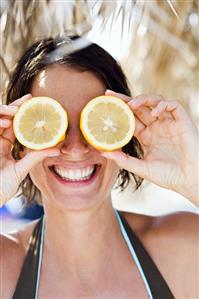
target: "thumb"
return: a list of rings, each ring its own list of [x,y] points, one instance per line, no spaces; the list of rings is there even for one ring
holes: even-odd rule
[[[103,152],[101,153],[105,158],[113,160],[119,167],[135,174],[141,177],[146,179],[147,177],[147,169],[146,162],[137,158],[129,156],[121,151],[114,151],[112,152]]]
[[[22,159],[16,162],[15,166],[17,177],[19,178],[20,182],[24,179],[32,168],[37,164],[44,159],[48,157],[54,157],[59,155],[60,153],[58,149],[46,149],[48,150],[35,151],[31,151],[25,155]]]

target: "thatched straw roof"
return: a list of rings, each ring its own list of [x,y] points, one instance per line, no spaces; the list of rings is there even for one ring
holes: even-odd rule
[[[93,28],[96,21],[100,24],[102,31],[106,30],[108,23],[110,28],[114,28],[116,22],[121,19],[121,32],[117,34],[118,44],[120,44],[122,36],[126,29],[129,40],[126,53],[121,62],[130,80],[133,94],[144,93],[160,93],[171,99],[176,98],[182,101],[192,111],[194,118],[198,121],[198,116],[196,112],[199,98],[199,0],[180,1],[162,0],[148,0],[115,1],[97,0],[89,1],[79,0],[63,1],[43,0],[39,1],[3,0],[0,5],[0,19],[1,25],[0,29],[1,51],[0,57],[1,75],[0,91],[2,96],[14,65],[26,48],[36,40],[45,37],[54,36],[58,34],[64,36],[71,32],[81,35],[87,33]]]

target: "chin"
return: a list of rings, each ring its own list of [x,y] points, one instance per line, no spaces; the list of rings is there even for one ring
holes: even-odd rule
[[[96,193],[92,195],[82,195],[81,193],[78,195],[71,194],[69,193],[64,195],[57,192],[53,193],[58,195],[54,196],[53,194],[53,197],[48,195],[47,198],[49,199],[43,201],[44,206],[46,206],[48,210],[51,206],[54,210],[61,210],[62,212],[77,211],[86,211],[97,208],[98,207],[106,200],[104,196],[100,195],[101,194],[96,195]]]

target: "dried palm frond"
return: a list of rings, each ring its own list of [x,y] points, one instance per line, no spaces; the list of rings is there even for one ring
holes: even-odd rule
[[[191,0],[189,1],[172,1],[174,7],[178,17],[176,18],[166,1],[160,1],[158,5],[150,1],[147,7],[148,11],[144,13],[143,18],[136,35],[132,36],[131,43],[128,54],[122,61],[124,67],[132,84],[134,94],[144,93],[155,94],[161,94],[170,99],[179,99],[192,113],[196,121],[199,121],[198,101],[199,95],[199,5],[198,1]]]
[[[1,69],[3,69],[3,73],[1,77],[0,93],[4,91],[7,80],[8,81],[11,70],[22,54],[32,43],[39,39],[49,37],[53,37],[59,35],[64,37],[71,33],[80,35],[91,30],[90,18],[87,7],[86,1],[58,1],[44,0],[40,1],[32,0],[27,1],[15,0],[8,0],[6,5],[2,6],[2,2],[0,8],[0,30],[1,50],[0,57]]]
[[[133,89],[133,93],[137,94],[141,92],[160,93],[170,98],[176,97],[185,101],[198,97],[199,93],[198,83],[199,65],[198,59],[199,47],[199,2],[195,0],[184,1],[176,0],[157,0],[145,1],[141,0],[117,1],[95,0],[91,1],[81,0],[64,0],[60,1],[46,0],[31,0],[27,1],[15,0],[9,0],[0,2],[0,29],[1,51],[0,57],[1,75],[0,93],[3,93],[11,71],[14,65],[27,47],[35,41],[42,38],[59,35],[65,37],[71,34],[83,35],[92,29],[97,20],[102,32],[107,30],[109,24],[110,36],[116,23],[120,20],[121,30],[117,33],[118,45],[122,39],[126,29],[128,33],[128,37],[131,41],[128,53],[121,62],[130,79]],[[192,104],[197,102],[192,100]]]

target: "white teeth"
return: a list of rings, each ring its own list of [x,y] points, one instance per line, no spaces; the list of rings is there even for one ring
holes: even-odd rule
[[[85,168],[79,169],[68,169],[60,167],[54,166],[54,169],[57,174],[63,178],[66,179],[74,181],[89,179],[93,173],[95,166],[90,166]]]

